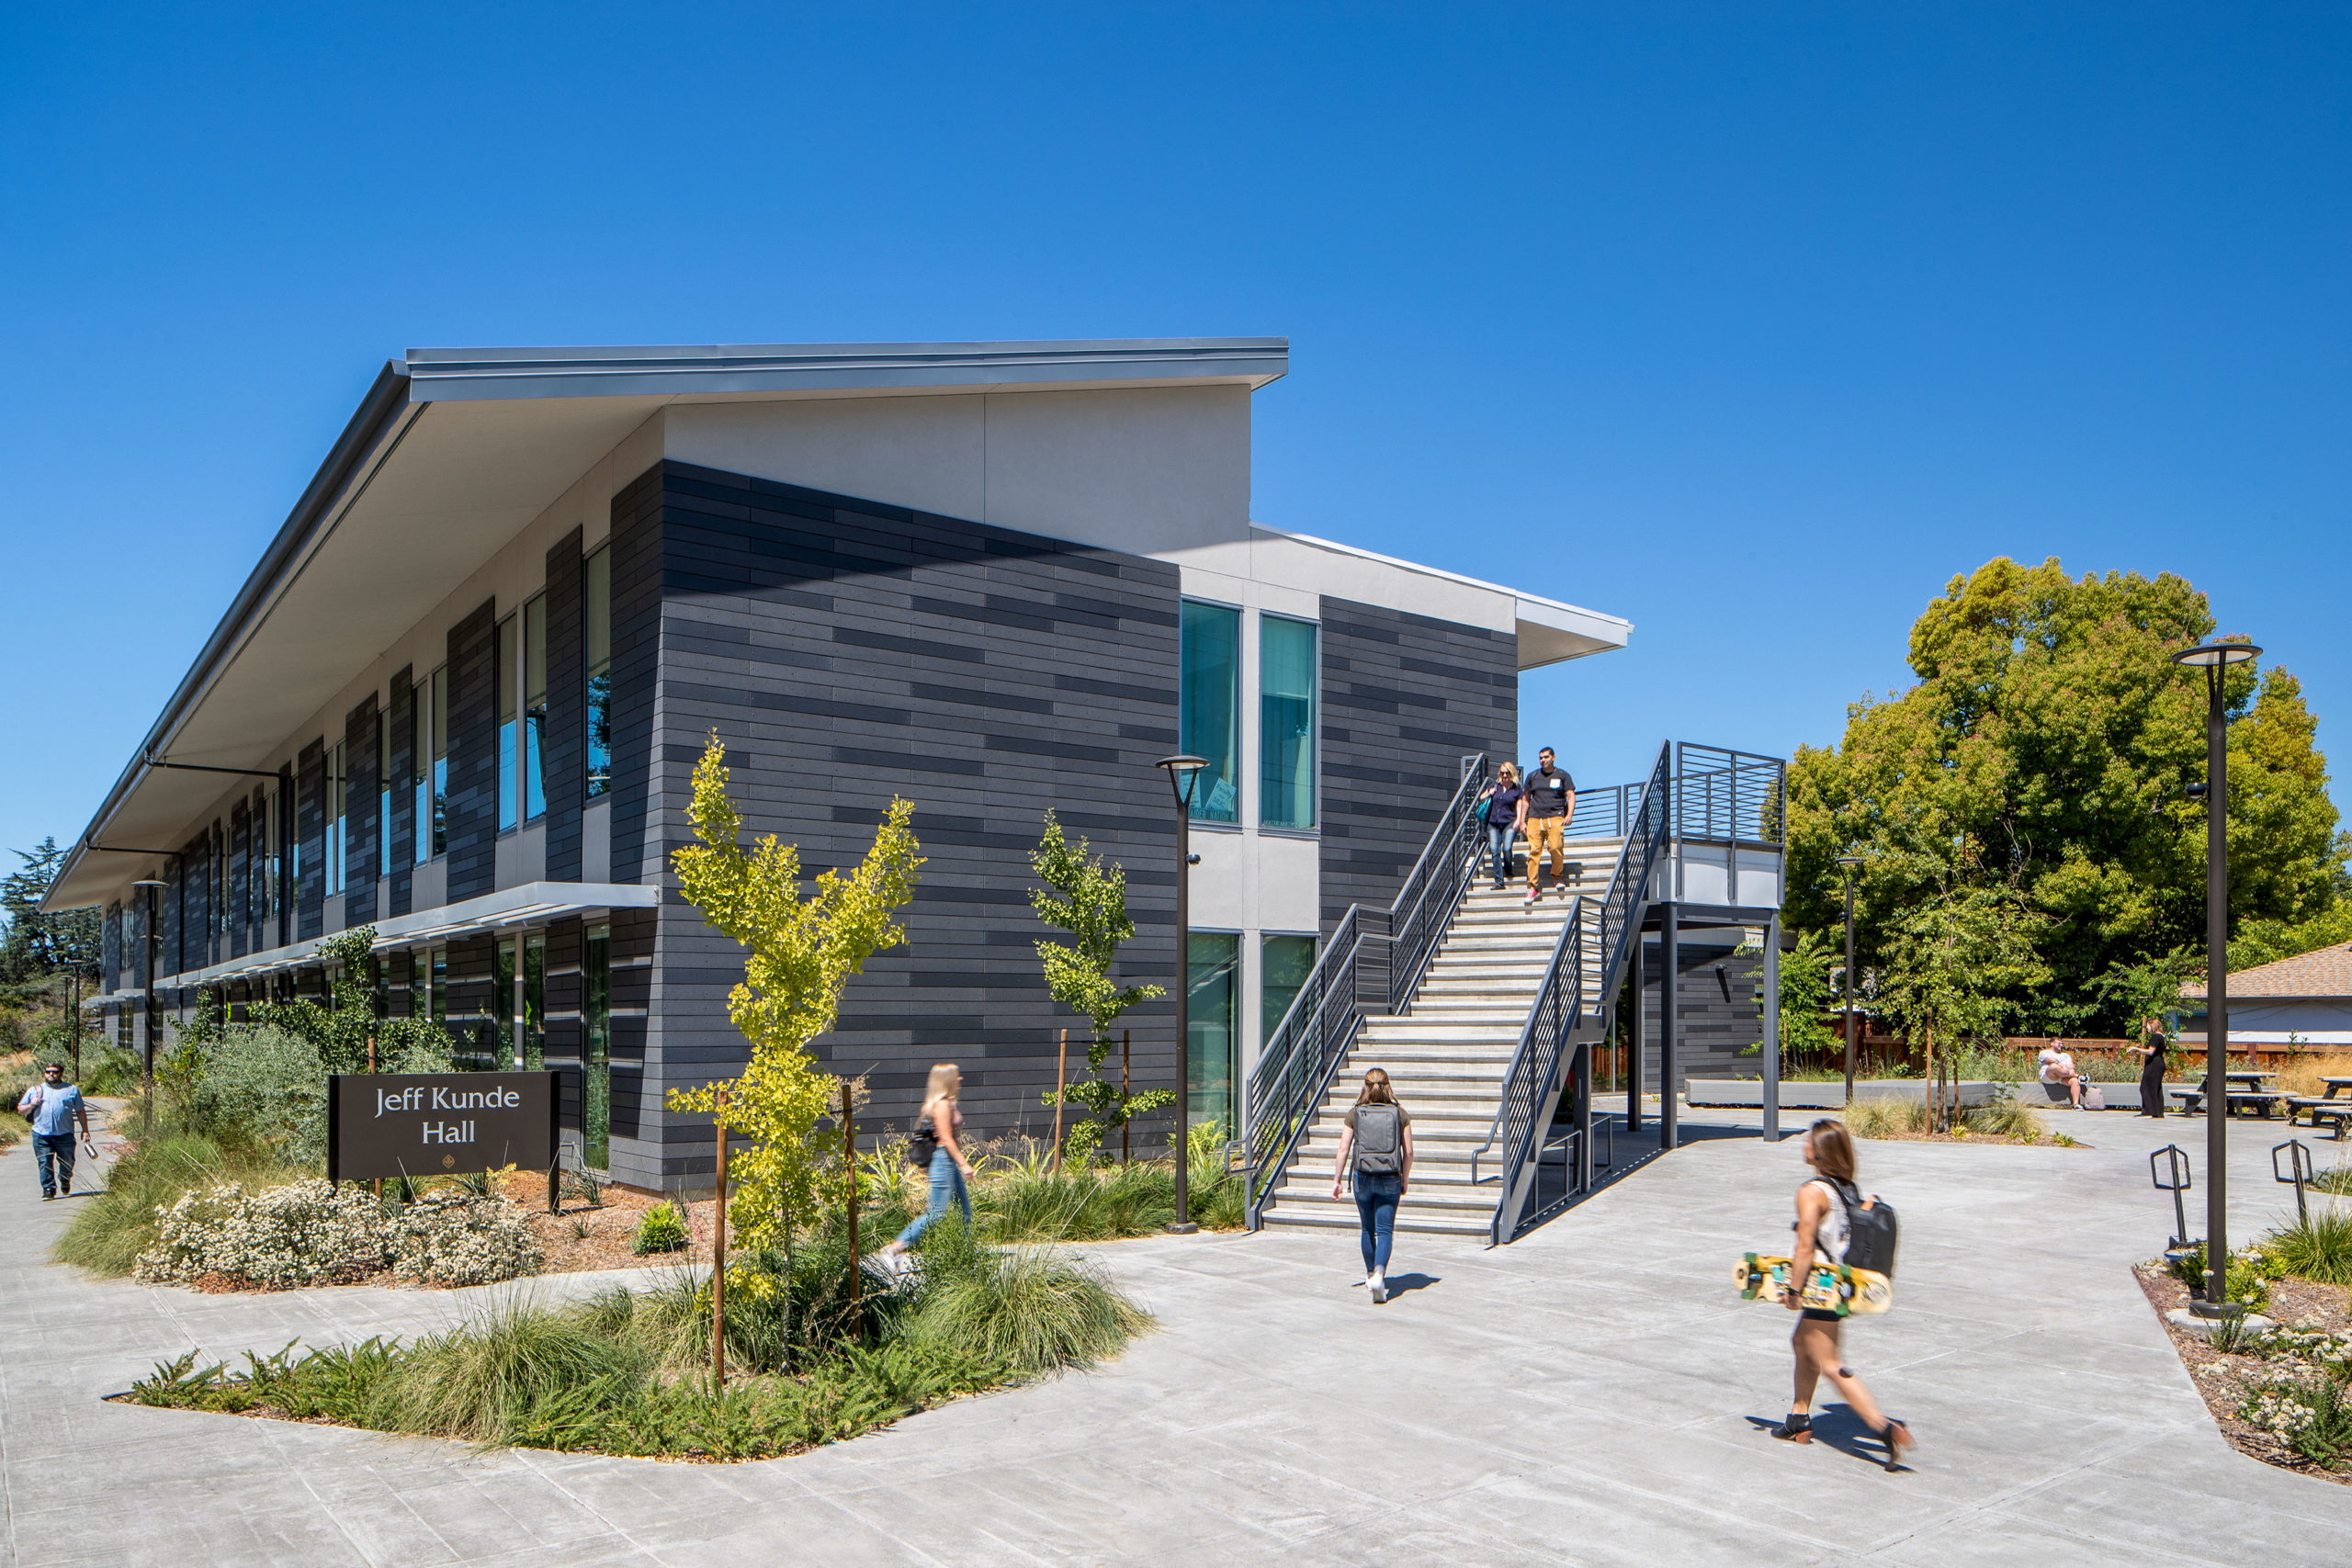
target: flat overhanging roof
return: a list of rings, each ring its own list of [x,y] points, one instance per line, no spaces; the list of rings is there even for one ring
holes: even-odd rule
[[[236,769],[260,767],[296,730],[657,411],[675,403],[1215,386],[1261,387],[1287,372],[1286,338],[1205,338],[959,344],[451,349],[417,349],[387,365],[67,858],[41,907],[51,911],[96,904],[184,838],[187,824],[221,797],[230,775],[155,767],[159,761]]]

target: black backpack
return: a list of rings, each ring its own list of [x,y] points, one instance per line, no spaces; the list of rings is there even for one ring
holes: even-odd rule
[[[1361,1174],[1394,1174],[1400,1170],[1402,1110],[1393,1103],[1366,1103],[1355,1108],[1354,1170]]]
[[[1898,1237],[1898,1218],[1891,1206],[1874,1194],[1865,1207],[1858,1189],[1849,1182],[1838,1181],[1831,1183],[1844,1206],[1848,1221],[1848,1240],[1844,1261],[1849,1267],[1873,1271],[1891,1279],[1894,1271]]]

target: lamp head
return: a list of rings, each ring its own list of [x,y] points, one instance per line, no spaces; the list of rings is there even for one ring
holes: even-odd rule
[[[1860,857],[1852,855],[1845,855],[1837,858],[1836,863],[1845,870],[1849,874],[1859,871],[1864,863]]]
[[[1167,771],[1172,794],[1181,811],[1189,811],[1190,801],[1200,771],[1208,765],[1207,759],[1187,753],[1181,753],[1158,760],[1156,766]]]
[[[2178,651],[2171,656],[2174,661],[2198,668],[2208,669],[2252,662],[2262,653],[2262,649],[2250,643],[2239,641],[2214,641]]]
[[[134,881],[132,886],[151,888],[163,888],[169,885],[164,881],[156,878],[141,878]]]

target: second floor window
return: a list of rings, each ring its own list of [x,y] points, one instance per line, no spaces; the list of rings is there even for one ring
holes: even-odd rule
[[[548,807],[545,784],[545,729],[548,713],[547,670],[547,600],[544,593],[528,601],[523,610],[522,682],[522,818],[526,823],[543,817]]]
[[[347,777],[345,743],[339,741],[327,750],[324,781],[324,828],[322,855],[326,893],[342,892],[346,881],[345,847]]]
[[[586,693],[586,795],[591,799],[604,795],[611,788],[612,762],[611,712],[610,553],[609,548],[600,548],[586,558],[584,579],[584,598]]]
[[[1306,829],[1316,825],[1315,717],[1317,627],[1311,623],[1267,615],[1261,616],[1261,818],[1263,826]]]
[[[1182,604],[1180,669],[1180,747],[1206,760],[1193,784],[1190,815],[1195,820],[1234,824],[1238,818],[1239,610],[1229,607],[1187,601]]]
[[[516,617],[510,616],[497,625],[495,645],[497,736],[497,826],[501,832],[517,826],[518,777],[520,773],[518,712],[520,642]]]
[[[413,690],[413,724],[412,787],[413,791],[414,861],[421,864],[446,852],[448,762],[447,671],[444,666],[418,683]]]

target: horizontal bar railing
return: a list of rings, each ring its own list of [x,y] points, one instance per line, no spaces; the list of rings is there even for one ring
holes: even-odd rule
[[[1487,781],[1487,759],[1482,755],[1462,758],[1462,780],[1416,866],[1409,873],[1390,909],[1389,1012],[1405,1012],[1469,884],[1480,852],[1480,825],[1475,808]]]

